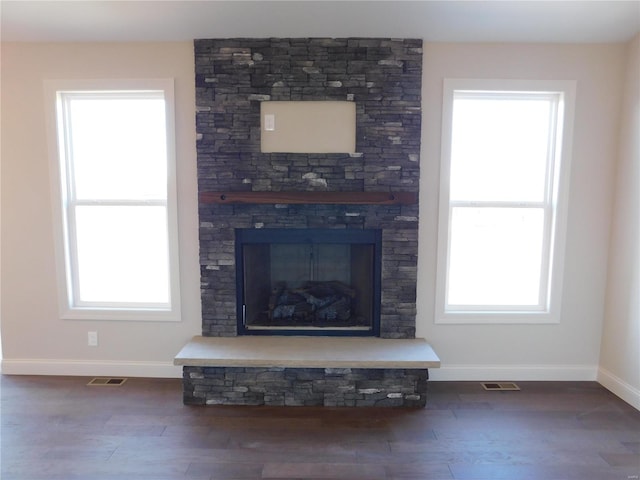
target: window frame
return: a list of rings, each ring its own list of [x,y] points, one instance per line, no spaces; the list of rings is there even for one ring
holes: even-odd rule
[[[562,291],[570,172],[576,81],[476,79],[444,79],[443,98],[437,259],[435,318],[436,324],[559,323]],[[547,163],[544,202],[523,201],[450,201],[451,161],[453,126],[453,103],[456,95],[489,98],[497,93],[504,94],[517,98],[530,95],[543,96],[558,96],[554,145],[555,149]],[[540,298],[536,306],[480,305],[446,305],[447,298],[452,215],[454,207],[505,208],[542,208],[544,212],[544,235],[542,255],[543,263],[540,282]]]
[[[175,152],[175,130],[174,79],[160,79],[48,80],[44,81],[46,119],[49,142],[50,169],[57,278],[59,313],[61,319],[78,320],[177,321],[181,320],[177,207],[176,157]],[[129,94],[134,93],[141,96],[161,94],[164,98],[165,107],[167,169],[167,191],[166,201],[153,200],[135,201],[129,204],[152,206],[161,205],[166,206],[169,280],[169,304],[146,302],[135,303],[117,302],[85,302],[74,299],[78,291],[78,265],[72,252],[76,237],[74,222],[70,220],[69,202],[98,206],[103,205],[123,205],[121,201],[112,202],[108,200],[78,200],[73,197],[68,177],[72,167],[67,150],[69,145],[64,125],[63,95],[92,94],[100,96]]]

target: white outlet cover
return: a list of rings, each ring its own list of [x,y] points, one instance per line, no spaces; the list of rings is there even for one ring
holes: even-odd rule
[[[264,127],[265,131],[275,131],[275,115],[273,114],[265,114],[264,117]]]

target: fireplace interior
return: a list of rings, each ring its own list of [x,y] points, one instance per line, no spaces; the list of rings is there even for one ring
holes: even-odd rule
[[[380,315],[380,280],[381,230],[331,229],[236,229],[236,244],[238,335],[325,335],[378,336]]]

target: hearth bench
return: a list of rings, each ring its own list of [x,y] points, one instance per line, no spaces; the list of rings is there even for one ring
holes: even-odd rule
[[[363,406],[391,406],[422,407],[426,406],[426,392],[429,368],[439,368],[440,360],[431,347],[424,339],[385,339],[372,337],[250,336],[226,337],[213,337],[195,336],[175,357],[173,364],[183,366],[183,403],[190,405],[278,405]]]

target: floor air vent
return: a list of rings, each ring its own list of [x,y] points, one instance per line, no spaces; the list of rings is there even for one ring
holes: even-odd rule
[[[120,386],[126,382],[127,378],[94,378],[86,385],[93,386]]]
[[[485,390],[490,391],[519,391],[520,389],[515,383],[511,382],[482,382],[481,384]]]

